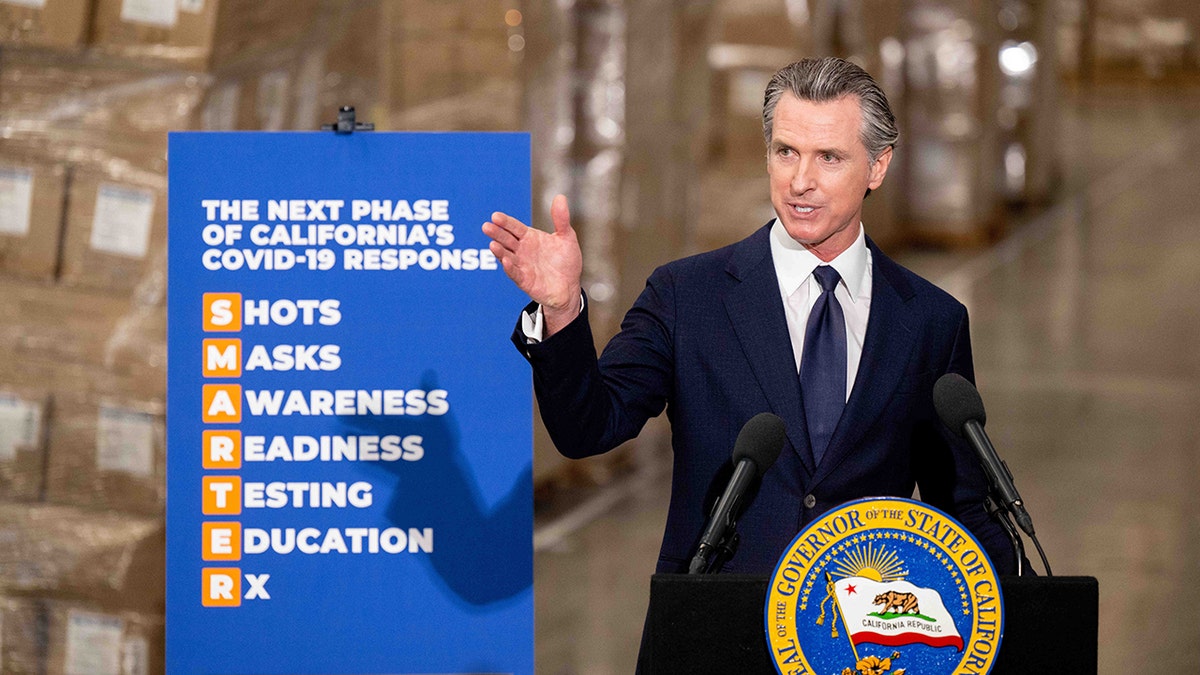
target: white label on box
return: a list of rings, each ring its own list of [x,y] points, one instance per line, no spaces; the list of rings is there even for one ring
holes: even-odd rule
[[[180,11],[195,14],[202,13],[204,8],[204,0],[178,0],[178,7]]]
[[[5,4],[9,4],[35,8],[40,9],[44,8],[47,0],[1,0]]]
[[[127,638],[124,642],[122,664],[122,675],[149,675],[149,650],[147,638],[139,636]]]
[[[262,76],[259,80],[257,94],[257,111],[262,131],[278,131],[284,129],[284,120],[287,110],[287,102],[286,98],[289,84],[289,77],[287,71],[273,71]]]
[[[39,443],[41,424],[41,408],[39,404],[23,400],[10,394],[0,393],[0,461],[14,460],[18,447],[37,447]]]
[[[147,254],[153,213],[155,204],[155,195],[152,190],[105,183],[101,183],[98,190],[90,240],[91,247],[96,250],[138,259],[144,258]]]
[[[120,15],[121,21],[147,24],[167,28],[173,28],[178,22],[178,0],[123,0]]]
[[[318,107],[321,90],[321,83],[324,76],[325,55],[323,51],[313,51],[304,55],[297,80],[296,107],[293,123],[293,128],[299,130],[315,130],[319,128],[318,115]]]
[[[0,234],[23,236],[29,233],[32,195],[33,175],[31,169],[9,166],[0,166]]]
[[[66,638],[66,659],[63,670],[66,675],[121,675],[120,651],[124,622],[121,618],[103,614],[71,610],[69,613]]]
[[[154,443],[155,421],[151,415],[102,406],[99,412],[96,437],[97,467],[103,471],[117,471],[137,476],[148,477],[154,473]]]
[[[238,83],[229,83],[213,89],[202,112],[202,128],[207,131],[227,131],[237,129],[237,114],[240,95],[240,87]]]
[[[763,94],[772,76],[768,71],[745,69],[734,70],[729,83],[728,97],[729,107],[737,114],[756,117],[761,115]]]

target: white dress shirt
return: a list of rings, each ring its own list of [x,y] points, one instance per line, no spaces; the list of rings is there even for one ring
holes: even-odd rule
[[[770,247],[786,315],[790,339],[798,374],[801,365],[806,328],[810,312],[817,299],[823,291],[813,275],[814,268],[825,263],[790,237],[777,219],[771,228]],[[861,357],[869,315],[872,293],[872,275],[871,254],[866,246],[864,230],[860,222],[857,238],[854,243],[829,263],[840,274],[841,280],[835,289],[835,296],[842,307],[846,323],[847,368],[846,399],[852,391]]]

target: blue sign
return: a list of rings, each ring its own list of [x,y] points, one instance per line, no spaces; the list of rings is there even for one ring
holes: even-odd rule
[[[525,134],[310,133],[173,133],[169,145],[169,298],[167,569],[167,669],[169,673],[533,673],[531,388],[528,368],[508,341],[516,310],[526,302],[488,249],[479,225],[498,209],[530,222],[529,136]]]

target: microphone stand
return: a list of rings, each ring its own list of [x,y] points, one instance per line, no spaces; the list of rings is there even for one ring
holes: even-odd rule
[[[1023,543],[1012,521],[1008,511],[999,507],[989,492],[983,503],[987,513],[997,519],[1009,537],[1012,544],[1016,563],[1017,576],[1021,576],[1023,572],[1023,562],[1025,558],[1025,552]]]
[[[986,418],[979,393],[970,381],[955,372],[940,376],[934,387],[934,406],[944,425],[968,441],[975,451],[989,484],[989,491],[984,501],[985,511],[999,521],[1011,540],[1017,559],[1018,576],[1022,573],[1025,556],[1023,543],[1013,521],[1034,541],[1048,577],[1053,575],[1042,547],[1036,535],[1032,520],[1013,482],[1012,474],[996,452],[983,426]]]
[[[710,574],[719,569],[724,562],[732,557],[737,548],[739,537],[736,527],[736,521],[729,519],[723,536],[717,544],[713,546],[701,543],[689,566],[688,574]]]
[[[740,539],[736,527],[736,522],[732,522],[725,537],[719,542],[709,573],[719,571],[724,562],[732,558],[737,548],[738,543]]]

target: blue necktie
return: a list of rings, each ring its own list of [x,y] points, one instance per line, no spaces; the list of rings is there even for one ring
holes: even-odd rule
[[[823,265],[816,268],[812,274],[823,290],[814,304],[809,316],[805,336],[801,365],[800,380],[803,402],[814,461],[819,464],[824,454],[845,406],[847,365],[846,326],[843,309],[833,293],[841,276],[833,267]]]

